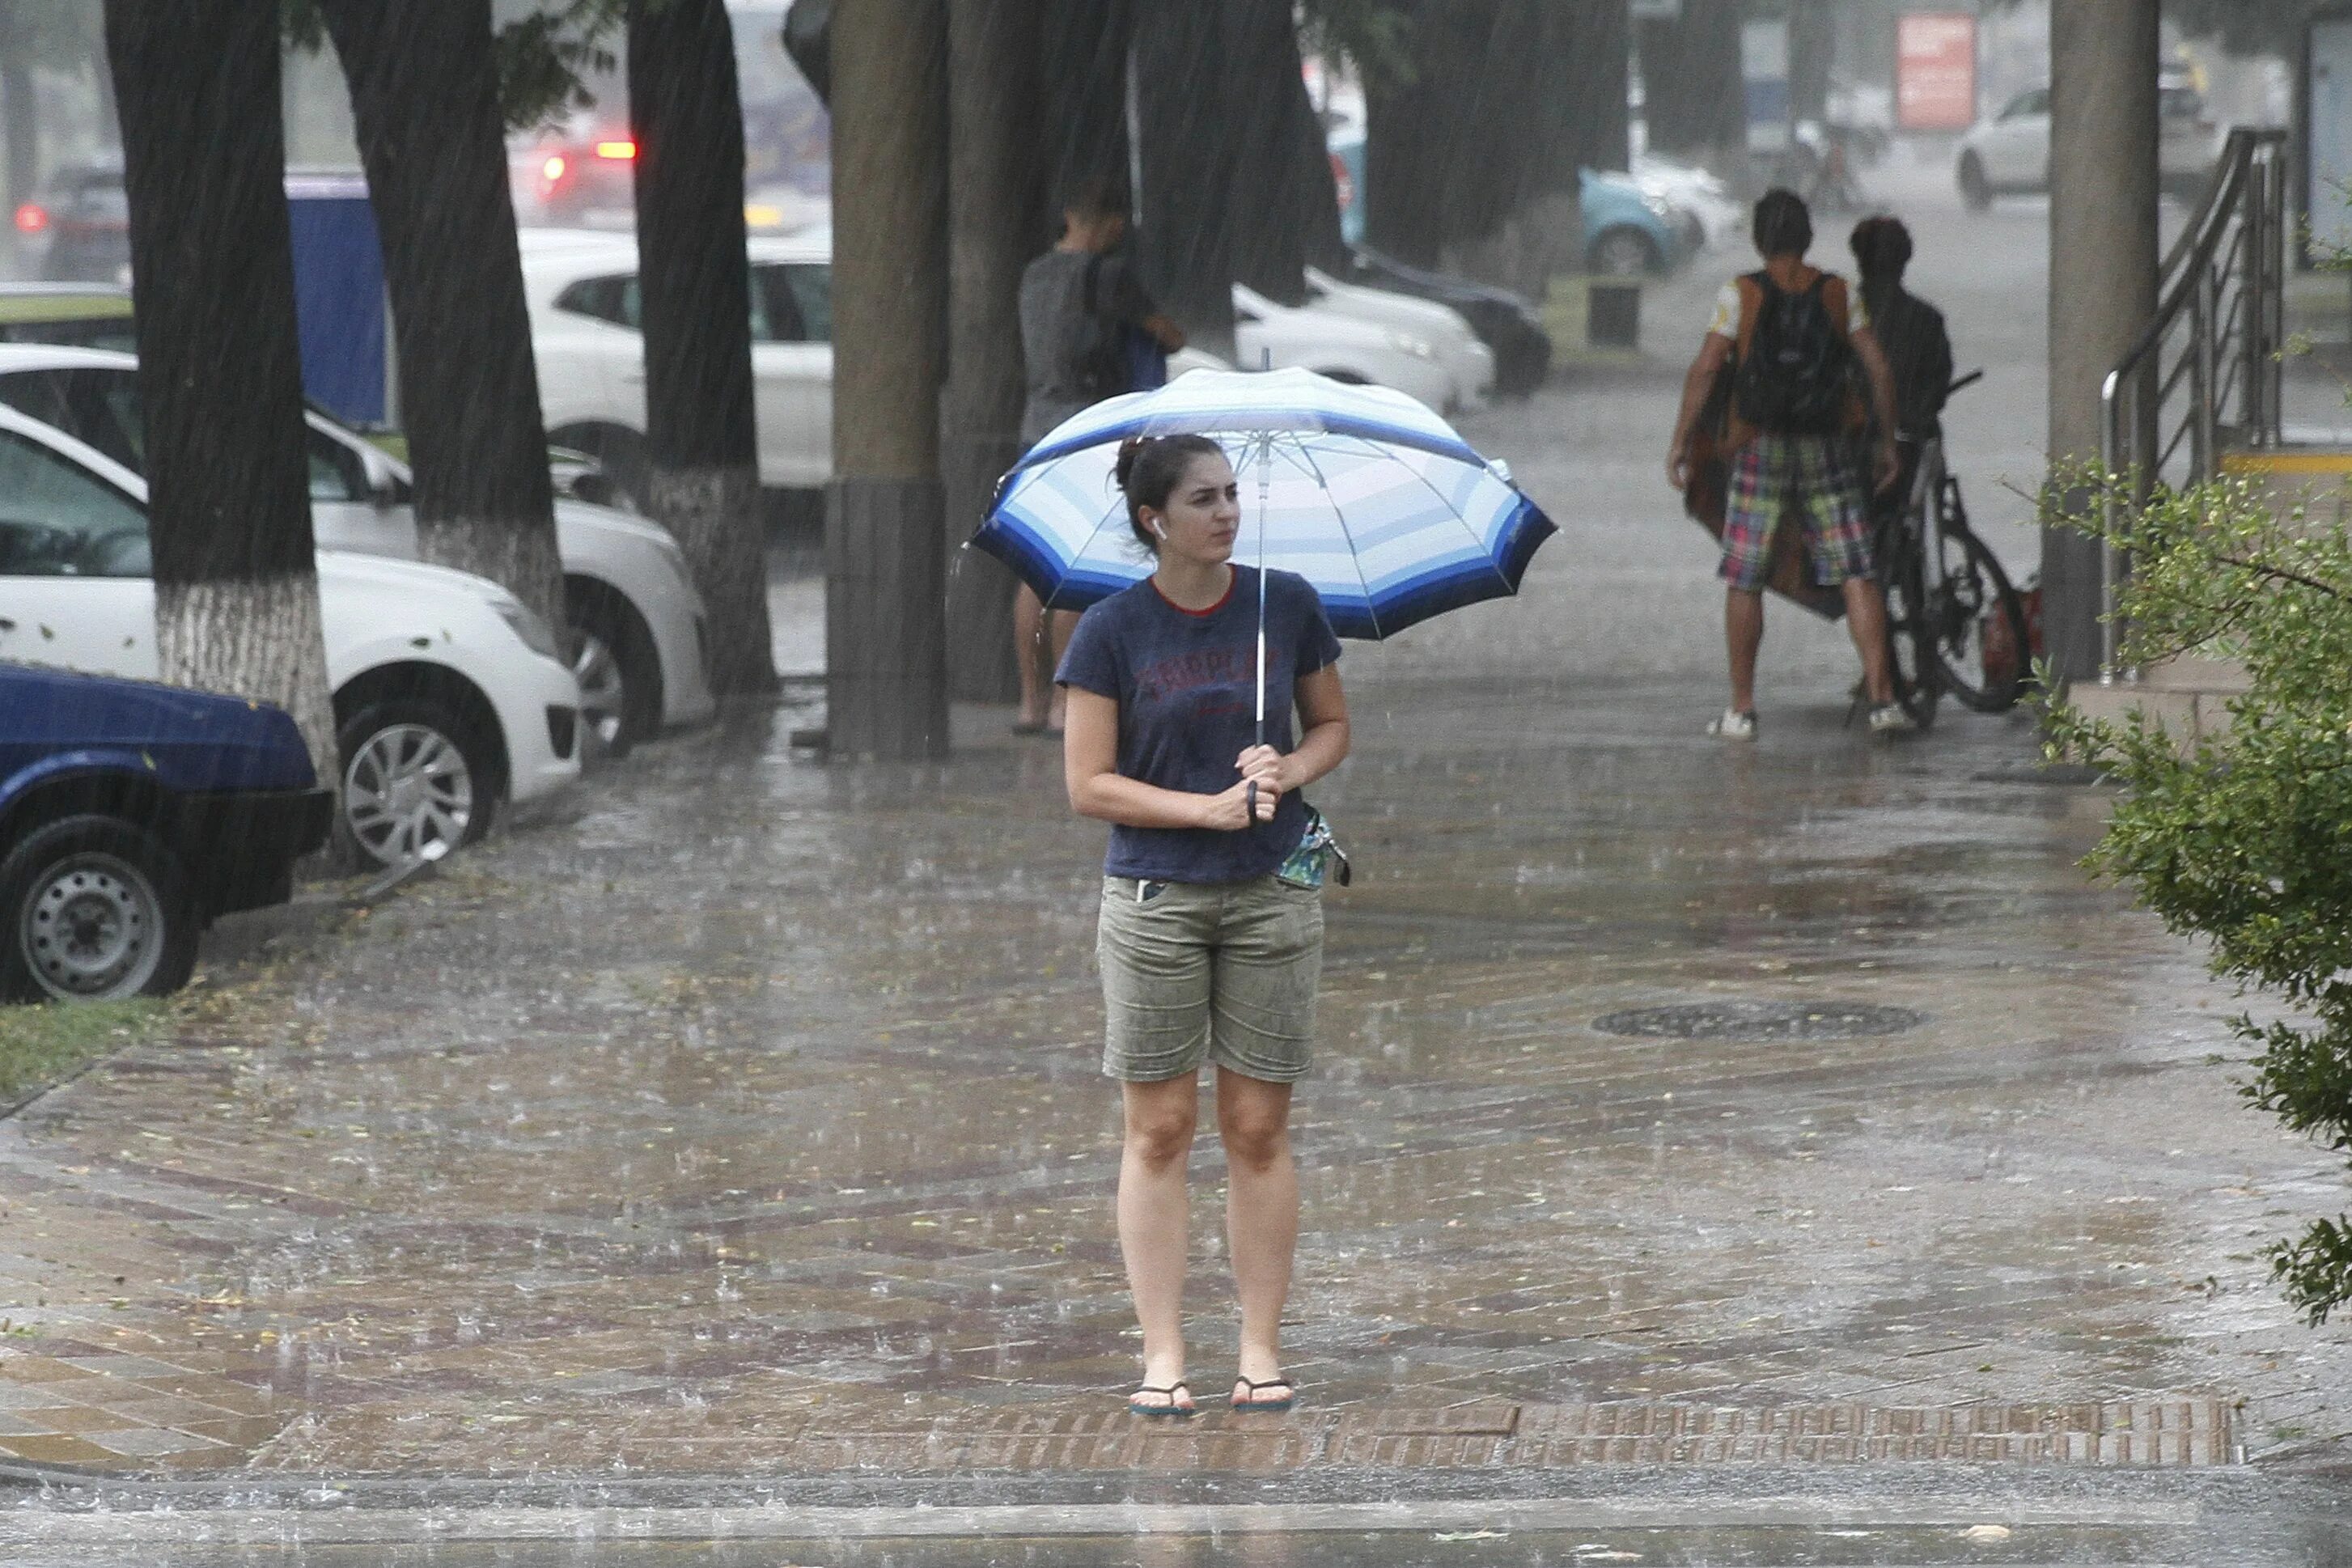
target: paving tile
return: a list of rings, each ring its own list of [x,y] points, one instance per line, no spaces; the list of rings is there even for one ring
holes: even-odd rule
[[[69,1395],[58,1390],[56,1384],[44,1383],[21,1384],[0,1380],[0,1410],[31,1410],[55,1405],[73,1402]]]
[[[142,1427],[124,1430],[84,1434],[89,1442],[117,1456],[132,1458],[145,1458],[225,1447],[210,1438],[188,1433],[155,1427]]]
[[[33,1464],[110,1468],[118,1466],[123,1456],[78,1436],[26,1436],[0,1437],[0,1453]]]

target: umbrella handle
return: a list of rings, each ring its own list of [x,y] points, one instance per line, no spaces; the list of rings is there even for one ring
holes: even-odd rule
[[[1256,820],[1256,811],[1257,787],[1254,780],[1248,784],[1245,792],[1245,805],[1246,819],[1249,826],[1255,826]]]

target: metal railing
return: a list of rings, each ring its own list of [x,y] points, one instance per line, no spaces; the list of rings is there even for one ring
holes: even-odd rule
[[[2204,200],[2161,265],[2155,318],[2102,384],[2101,458],[2106,474],[2128,476],[2138,496],[2160,483],[2179,488],[2211,478],[2225,449],[2277,446],[2281,437],[2284,283],[2288,254],[2286,136],[2283,131],[2240,128],[2231,130]],[[2132,675],[2117,668],[2121,629],[2116,615],[2118,589],[2129,564],[2111,542],[2102,542],[2100,679],[2104,685]],[[2117,500],[2110,484],[2103,505],[2111,538]]]

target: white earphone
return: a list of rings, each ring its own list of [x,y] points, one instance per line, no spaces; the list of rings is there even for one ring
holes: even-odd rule
[[[1150,525],[1155,535],[1165,541],[1167,537],[1164,526],[1157,521],[1153,521]]]

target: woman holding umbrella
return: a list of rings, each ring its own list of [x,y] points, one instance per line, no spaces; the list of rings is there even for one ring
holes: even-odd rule
[[[1129,1408],[1150,1417],[1191,1415],[1181,1306],[1187,1256],[1186,1166],[1195,1127],[1200,1068],[1215,1064],[1217,1119],[1229,1165],[1228,1236],[1243,1318],[1234,1409],[1287,1410],[1296,1394],[1282,1370],[1278,1331],[1295,1253],[1299,1198],[1287,1133],[1293,1085],[1307,1072],[1324,936],[1318,879],[1286,868],[1309,827],[1299,791],[1339,765],[1350,743],[1336,640],[1315,589],[1296,574],[1233,564],[1240,512],[1234,471],[1221,445],[1200,434],[1124,440],[1114,467],[1129,531],[1155,562],[1150,576],[1092,605],[1078,625],[1055,679],[1068,691],[1065,773],[1074,809],[1110,824],[1097,948],[1108,1021],[1103,1070],[1123,1083],[1125,1140],[1117,1201],[1119,1238],[1144,1341],[1143,1377]],[[1295,700],[1302,731],[1295,746],[1286,711],[1266,731],[1261,705],[1265,689]]]
[[[1186,1245],[1184,1170],[1194,1126],[1198,1069],[1215,1063],[1219,1126],[1230,1163],[1228,1230],[1243,1310],[1236,1408],[1287,1409],[1295,1391],[1281,1371],[1278,1328],[1294,1253],[1298,1198],[1286,1135],[1291,1087],[1307,1070],[1322,943],[1321,875],[1337,852],[1297,792],[1338,765],[1349,745],[1334,636],[1379,640],[1449,610],[1516,593],[1531,556],[1555,528],[1543,511],[1436,415],[1403,394],[1293,370],[1245,373],[1197,370],[1150,391],[1106,399],[1056,426],[1005,478],[973,544],[1008,564],[1051,609],[1086,609],[1055,678],[1068,694],[1066,775],[1075,808],[1112,824],[1097,941],[1109,1023],[1104,1067],[1123,1083],[1126,1134],[1118,1203],[1120,1238],[1145,1341],[1144,1379],[1129,1407],[1142,1415],[1189,1415],[1181,1310]],[[1251,566],[1232,561],[1241,521],[1234,467],[1251,484]]]

